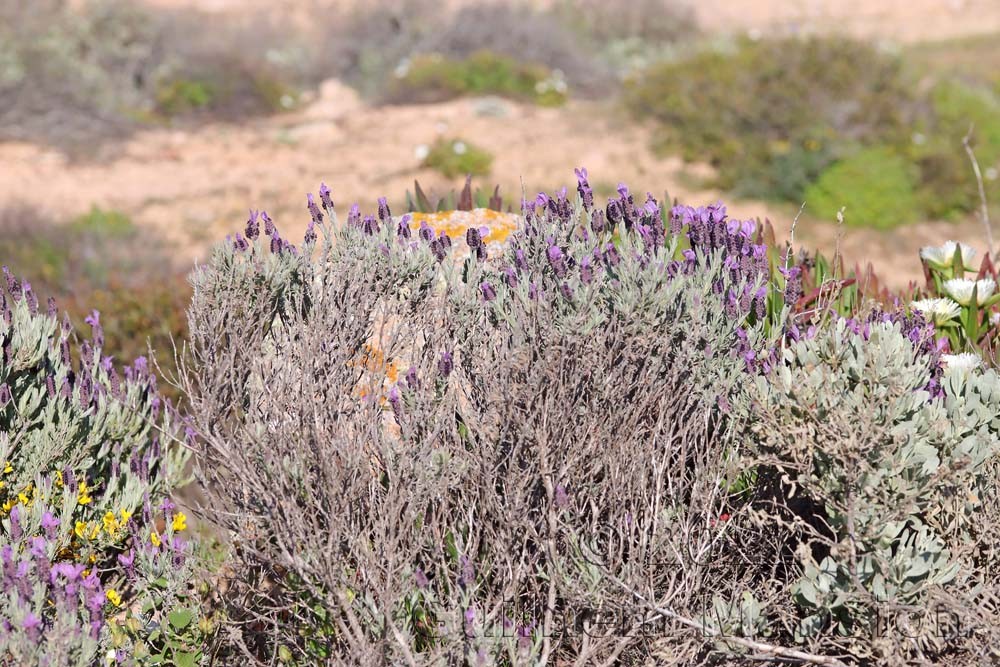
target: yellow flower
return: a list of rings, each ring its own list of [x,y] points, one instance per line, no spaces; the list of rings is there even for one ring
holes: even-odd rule
[[[13,468],[11,462],[7,461],[3,471],[4,474],[8,474],[13,472]]]
[[[2,508],[5,514],[10,512],[13,507],[18,503],[13,497],[4,502]]]
[[[182,512],[178,511],[174,516],[172,522],[172,527],[173,531],[178,532],[182,531],[186,529],[186,515]]]
[[[108,589],[106,592],[106,597],[113,605],[117,607],[121,606],[122,601],[120,596],[118,592],[114,589]]]
[[[63,478],[61,470],[55,470],[55,483],[57,487],[61,488],[63,485]]]
[[[103,524],[106,531],[110,536],[114,537],[118,530],[119,526],[115,514],[111,511],[107,511],[103,518]]]
[[[92,498],[89,496],[88,491],[87,484],[85,480],[80,480],[78,487],[78,503],[83,506],[92,502]]]
[[[100,534],[100,525],[95,522],[91,530],[89,537],[92,540],[97,538]]]
[[[81,521],[77,521],[75,524],[74,532],[79,539],[84,539],[86,534],[87,524]]]
[[[153,546],[159,547],[161,545],[161,541],[158,534],[155,530],[150,533],[150,540]]]
[[[133,512],[122,509],[120,512],[122,518],[120,523],[123,525],[127,523],[133,514]]]

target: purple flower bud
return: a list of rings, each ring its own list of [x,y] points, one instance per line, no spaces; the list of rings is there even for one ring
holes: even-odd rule
[[[303,240],[304,244],[308,245],[314,243],[317,239],[317,234],[315,230],[315,226],[313,221],[310,221],[305,232]]]
[[[391,221],[391,214],[386,197],[380,197],[378,200],[378,218],[381,223],[386,224]]]
[[[587,169],[582,167],[574,170],[578,180],[578,193],[580,194],[583,206],[586,211],[592,210],[594,202],[593,197],[593,193],[589,185]]]
[[[266,211],[261,211],[260,216],[264,224],[265,235],[270,236],[276,233],[276,228],[272,220],[268,215]]]
[[[355,227],[360,227],[361,221],[361,214],[360,209],[357,203],[354,203],[349,210],[347,222],[348,226]]]
[[[515,265],[519,270],[524,271],[528,271],[528,266],[525,254],[522,249],[519,248],[515,250]]]
[[[475,571],[473,562],[467,556],[463,555],[460,558],[460,566],[461,570],[460,579],[460,584],[466,589],[472,585],[475,581]]]
[[[41,636],[42,619],[32,612],[29,611],[22,621],[22,627],[25,631],[31,641],[38,642]]]
[[[561,286],[560,285],[560,290],[564,298],[568,300],[572,299],[573,295],[573,291],[571,287],[567,282],[563,282]]]
[[[591,260],[589,256],[584,256],[580,263],[580,271],[581,281],[585,284],[590,284],[593,279],[593,271],[591,265]]]
[[[270,247],[270,252],[273,254],[280,254],[284,246],[280,237],[276,229],[271,236]]]
[[[537,300],[539,296],[539,290],[537,284],[533,281],[529,283],[528,293],[529,299],[533,300]]]
[[[37,315],[39,304],[37,297],[32,290],[30,282],[24,280],[23,287],[23,291],[29,311],[30,315]]]
[[[51,512],[47,511],[43,513],[41,521],[41,526],[49,539],[55,539],[56,532],[60,525],[60,521],[53,516]]]
[[[8,290],[16,302],[19,298],[19,288],[17,280],[13,276],[8,267],[5,264],[2,268],[3,275],[5,276]]]
[[[565,487],[561,484],[556,484],[553,503],[556,508],[561,508],[566,506],[569,502],[568,496]]]
[[[20,505],[16,505],[11,510],[9,516],[11,524],[11,537],[14,542],[19,541],[22,536],[22,529],[20,523]]]
[[[447,352],[442,353],[441,357],[438,363],[438,368],[441,375],[445,377],[449,376],[453,369],[453,356],[451,352],[445,351]]]
[[[328,213],[332,212],[334,209],[334,204],[331,197],[331,192],[325,183],[321,183],[319,190],[319,194],[322,205]]]
[[[609,267],[616,267],[620,262],[620,257],[615,246],[612,242],[608,242],[605,246],[603,257],[605,264]]]
[[[0,385],[0,408],[6,407],[13,399],[8,383],[4,383]]]
[[[47,314],[54,319],[57,315],[57,305],[54,297],[49,296],[47,300]]]
[[[504,282],[509,286],[507,287],[516,288],[518,283],[518,279],[516,271],[511,267],[508,266],[503,269],[503,276]]]
[[[246,238],[252,241],[257,239],[259,235],[258,212],[251,209],[249,212],[249,216],[245,230]]]
[[[100,323],[100,314],[98,310],[93,310],[90,315],[85,318],[85,323],[91,326],[94,345],[97,348],[102,348],[104,341],[103,329]]]
[[[311,216],[311,220],[313,224],[321,224],[323,219],[323,215],[315,201],[314,197],[312,193],[307,193],[307,208]]]
[[[564,254],[558,246],[554,245],[550,245],[546,252],[547,258],[550,265],[555,274],[559,277],[563,277],[566,272],[564,257]]]
[[[402,215],[397,226],[397,236],[402,239],[411,239],[411,231],[410,224],[412,217],[409,213]]]
[[[466,241],[469,247],[474,250],[478,248],[483,243],[478,229],[470,227],[466,233]]]
[[[605,230],[606,226],[606,221],[605,212],[602,210],[598,209],[593,211],[591,219],[591,228],[594,233],[599,234]]]
[[[55,383],[55,378],[53,374],[49,373],[45,378],[45,382],[48,398],[53,399],[55,398],[57,393]]]
[[[235,249],[240,252],[244,252],[249,249],[249,244],[245,238],[240,233],[236,233],[234,242],[233,244]]]
[[[420,224],[419,231],[418,233],[421,239],[425,241],[430,242],[434,239],[434,232],[432,228],[428,225],[426,221],[422,220]]]
[[[363,233],[370,236],[377,234],[380,230],[380,227],[374,216],[366,215],[363,219],[361,225]]]
[[[483,281],[480,285],[480,290],[484,301],[488,302],[492,301],[496,299],[496,293],[494,289],[491,284],[487,281]]]

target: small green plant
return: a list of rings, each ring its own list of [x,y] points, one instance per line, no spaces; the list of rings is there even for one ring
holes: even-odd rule
[[[204,109],[210,106],[218,95],[214,85],[210,82],[201,80],[181,78],[175,78],[159,82],[156,93],[156,106],[159,111],[168,116],[174,116]]]
[[[918,174],[916,168],[889,148],[874,148],[862,151],[832,165],[821,174],[816,182],[806,189],[804,199],[814,212],[827,219],[835,219],[839,210],[846,207],[845,220],[851,225],[885,229],[912,221],[920,215],[919,203],[916,193]]]
[[[422,163],[423,167],[432,169],[449,178],[465,175],[482,176],[489,174],[493,163],[493,156],[489,152],[470,143],[459,139],[450,139],[440,138],[432,145]]]
[[[474,53],[464,60],[454,60],[435,54],[417,56],[397,69],[396,80],[390,87],[390,98],[399,101],[432,101],[467,95],[498,95],[531,102],[545,106],[558,106],[565,102],[567,95],[567,86],[561,75],[539,65],[521,63],[509,57],[483,50]]]

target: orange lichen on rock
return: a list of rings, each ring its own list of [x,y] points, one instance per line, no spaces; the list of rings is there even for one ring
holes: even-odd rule
[[[414,230],[419,229],[421,223],[425,222],[437,233],[442,231],[454,240],[464,237],[468,229],[484,227],[490,231],[483,239],[488,243],[503,243],[516,228],[520,217],[516,214],[482,208],[477,208],[469,211],[455,210],[430,213],[414,213],[411,222],[411,226]]]
[[[383,351],[373,345],[366,343],[359,358],[349,365],[358,367],[374,375],[369,382],[362,380],[355,389],[355,394],[362,399],[372,394],[383,394],[386,379],[390,384],[395,384],[398,380],[399,372],[397,363],[393,360],[386,360]],[[380,402],[384,403],[386,397],[380,396]]]

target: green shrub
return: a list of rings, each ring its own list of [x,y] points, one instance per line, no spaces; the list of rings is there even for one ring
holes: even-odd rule
[[[874,148],[861,151],[832,165],[823,172],[815,183],[807,188],[804,198],[812,212],[827,219],[834,219],[841,208],[846,206],[845,221],[852,225],[885,229],[919,219],[921,212],[916,192],[919,182],[916,168],[889,148]]]
[[[626,90],[626,105],[638,116],[660,122],[660,147],[680,149],[686,159],[709,162],[719,170],[719,186],[756,196],[801,199],[805,185],[815,178],[829,163],[850,152],[856,144],[895,143],[917,110],[898,61],[865,44],[846,40],[813,38],[739,42],[734,52],[700,52],[689,58],[654,66],[630,81]]]
[[[156,106],[160,112],[169,116],[173,116],[207,108],[216,98],[215,88],[211,83],[206,81],[177,78],[164,80],[158,83],[156,94]]]
[[[437,101],[464,95],[499,95],[547,106],[557,106],[566,101],[566,84],[561,78],[543,66],[522,63],[512,58],[481,49],[463,60],[453,60],[434,54],[416,56],[400,71],[401,75],[389,86],[389,99],[399,102],[422,102]]]
[[[493,156],[485,150],[463,140],[440,138],[432,145],[422,163],[423,167],[434,169],[446,177],[451,178],[468,175],[481,176],[489,174],[493,161]]]

